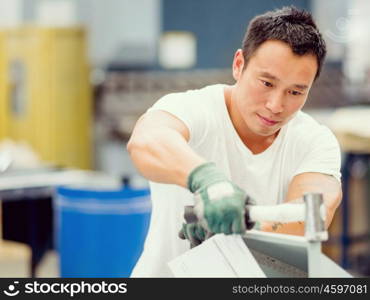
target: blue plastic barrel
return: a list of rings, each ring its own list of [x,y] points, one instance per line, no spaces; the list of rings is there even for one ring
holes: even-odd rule
[[[142,189],[138,190],[129,188],[115,191],[105,191],[85,190],[62,187],[58,187],[54,200],[56,244],[59,254],[60,277],[129,277],[143,249],[144,242],[149,226],[151,207],[149,189]]]

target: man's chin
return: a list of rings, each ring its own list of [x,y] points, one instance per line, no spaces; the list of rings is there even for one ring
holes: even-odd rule
[[[269,137],[275,135],[277,135],[281,128],[279,127],[276,128],[266,129],[265,128],[257,130],[256,132],[255,130],[255,134],[260,135],[262,137]]]

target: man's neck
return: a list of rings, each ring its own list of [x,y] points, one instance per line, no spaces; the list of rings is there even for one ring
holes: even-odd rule
[[[241,116],[232,99],[232,86],[227,86],[224,91],[225,102],[227,107],[228,113],[234,127],[240,138],[244,144],[253,154],[257,154],[262,152],[266,150],[274,141],[278,134],[278,132],[271,136],[264,136],[258,135],[253,132],[249,129],[244,121]]]

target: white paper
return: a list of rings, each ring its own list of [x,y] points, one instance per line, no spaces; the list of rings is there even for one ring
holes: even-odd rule
[[[253,256],[240,235],[231,235],[217,234],[200,245],[186,252],[168,263],[171,270],[175,277],[266,277],[266,276]]]

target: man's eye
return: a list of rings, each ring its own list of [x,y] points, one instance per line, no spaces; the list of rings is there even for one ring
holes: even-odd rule
[[[290,95],[291,94],[295,96],[303,95],[301,94],[303,93],[296,91],[292,90],[294,91],[290,91]]]
[[[272,87],[273,85],[269,82],[262,80],[261,81],[264,85],[268,87]]]

